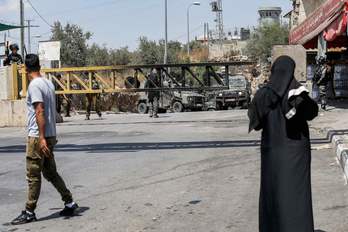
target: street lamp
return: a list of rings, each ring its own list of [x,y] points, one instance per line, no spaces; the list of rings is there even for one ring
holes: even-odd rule
[[[190,59],[190,8],[193,6],[199,6],[202,4],[199,2],[194,2],[190,4],[187,9],[187,54]]]
[[[165,5],[164,3],[165,7],[165,45],[164,60],[164,64],[167,64],[168,56],[168,7],[167,0],[165,0]]]

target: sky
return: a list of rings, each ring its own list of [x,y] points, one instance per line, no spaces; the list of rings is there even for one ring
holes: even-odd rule
[[[41,27],[32,29],[32,46],[34,51],[37,47],[37,42],[41,40],[45,40],[49,39],[50,26],[57,20],[64,24],[68,22],[80,25],[84,30],[92,32],[93,36],[90,43],[94,42],[112,48],[129,47],[132,51],[137,47],[139,36],[145,36],[153,40],[158,40],[164,38],[164,0],[27,0],[23,0],[25,4],[25,19],[34,20],[33,24]],[[224,25],[226,29],[232,29],[238,27],[251,27],[257,25],[258,16],[257,9],[262,6],[277,6],[282,7],[284,15],[291,9],[291,0],[223,0]],[[174,40],[185,41],[187,37],[186,33],[187,29],[187,19],[186,14],[188,5],[194,1],[190,0],[168,0],[168,40]],[[211,0],[200,0],[201,6],[195,6],[191,8],[190,13],[191,38],[202,35],[204,31],[204,23],[209,23],[211,29],[215,26],[214,20],[215,16],[211,11],[210,5]],[[0,0],[0,21],[19,24],[19,0]],[[19,35],[18,30],[10,33],[10,41],[19,42]],[[33,10],[27,1],[32,2],[32,4],[47,22],[44,22]],[[1,33],[0,38],[4,38]]]

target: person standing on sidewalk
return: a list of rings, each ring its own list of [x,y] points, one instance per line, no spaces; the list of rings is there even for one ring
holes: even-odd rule
[[[63,180],[57,171],[53,150],[57,142],[56,137],[56,114],[55,89],[53,83],[41,76],[40,72],[40,68],[39,56],[32,54],[26,55],[25,63],[30,82],[27,95],[28,123],[28,134],[27,147],[26,164],[28,187],[28,197],[25,209],[20,215],[10,223],[14,225],[29,223],[37,220],[34,212],[37,206],[41,188],[41,174],[43,174],[44,178],[51,182],[56,189],[60,194],[65,205],[65,207],[60,213],[61,216],[72,216],[78,206],[73,200],[72,194],[67,188]]]
[[[319,98],[322,110],[326,110],[327,106],[328,98],[329,87],[329,83],[333,81],[333,77],[334,75],[332,66],[327,61],[325,57],[319,57],[317,62],[317,66],[315,72],[313,80],[315,83],[319,88]]]
[[[149,114],[150,117],[158,118],[159,117],[158,115],[160,96],[160,92],[158,91],[152,91],[150,90],[148,93],[148,101],[150,105]],[[156,69],[153,69],[149,75],[145,85],[145,88],[149,89],[155,89],[160,87],[161,85],[160,78],[158,73]]]
[[[308,90],[294,79],[295,63],[289,56],[282,56],[275,61],[273,65],[269,83],[257,92],[249,108],[248,114],[250,121],[250,126],[249,131],[256,130],[262,130],[261,149],[261,184],[259,208],[259,232],[313,232],[314,230],[312,203],[311,180],[311,150],[309,129],[307,121],[313,120],[318,114],[318,104],[310,98]]]

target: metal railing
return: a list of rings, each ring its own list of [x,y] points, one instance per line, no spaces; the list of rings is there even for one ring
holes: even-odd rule
[[[213,91],[227,89],[229,71],[231,67],[241,67],[255,65],[251,62],[223,62],[221,63],[200,63],[159,65],[144,65],[110,66],[81,67],[65,68],[42,69],[41,73],[55,84],[57,90],[55,94],[77,94],[100,93],[127,93],[157,91]],[[142,83],[148,79],[147,73],[154,69],[160,74],[161,84],[155,89],[148,89],[133,85],[136,83]],[[16,74],[20,76],[22,88],[17,90],[21,97],[26,97],[27,88],[29,83],[24,65],[19,68],[14,66],[13,69]],[[206,80],[203,80],[197,70],[204,71]],[[93,88],[93,80],[97,81],[100,87],[97,89]],[[174,76],[170,70],[175,69],[179,74],[179,78]],[[169,81],[172,86],[165,86],[163,81]],[[223,76],[216,70],[223,68],[224,72]],[[128,80],[129,77],[134,78],[135,82],[132,84]],[[195,86],[188,84],[188,80],[195,82]]]

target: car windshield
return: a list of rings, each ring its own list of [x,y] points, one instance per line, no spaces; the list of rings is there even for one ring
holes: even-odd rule
[[[229,81],[229,85],[231,89],[240,88],[245,88],[246,86],[246,82],[245,78],[241,77],[230,77]]]

